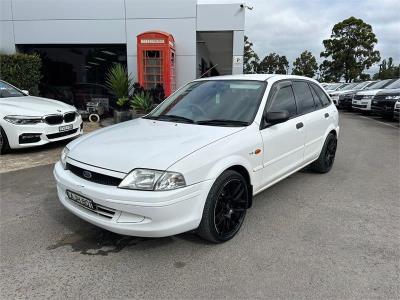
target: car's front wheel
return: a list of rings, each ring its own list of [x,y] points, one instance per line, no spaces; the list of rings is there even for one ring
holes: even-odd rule
[[[4,154],[9,150],[9,146],[7,137],[2,127],[0,125],[0,155],[3,154]]]
[[[206,201],[201,222],[197,231],[200,236],[205,239],[215,243],[219,243],[227,241],[234,237],[239,230],[244,220],[249,202],[249,192],[247,182],[241,174],[231,170],[227,170],[219,176],[211,188]]]

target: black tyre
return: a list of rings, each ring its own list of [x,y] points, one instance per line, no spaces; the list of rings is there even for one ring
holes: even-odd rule
[[[316,161],[311,164],[311,169],[315,172],[322,173],[326,173],[330,171],[334,163],[337,146],[337,139],[335,135],[331,133],[329,133],[326,139],[323,147],[319,157]]]
[[[209,192],[205,205],[201,222],[197,230],[198,235],[207,240],[215,243],[219,243],[227,241],[234,237],[239,230],[244,220],[250,199],[249,198],[249,190],[247,182],[241,174],[231,170],[227,170],[218,177]]]
[[[7,137],[2,127],[0,127],[0,155],[3,154],[7,153],[9,149],[9,145]]]

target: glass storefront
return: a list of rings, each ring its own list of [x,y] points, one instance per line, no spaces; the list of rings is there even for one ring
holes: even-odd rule
[[[120,63],[126,66],[127,61],[126,54],[126,45],[115,44],[117,45],[17,45],[18,51],[25,53],[38,53],[42,59],[42,78],[40,86],[40,94],[41,96],[58,100],[72,104],[81,109],[86,109],[86,103],[93,100],[100,99],[108,105],[112,107],[115,103],[114,97],[105,85],[107,70],[115,63]]]

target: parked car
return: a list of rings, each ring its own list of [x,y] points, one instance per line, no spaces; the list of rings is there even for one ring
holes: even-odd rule
[[[372,85],[368,88],[364,90],[358,92],[353,96],[352,105],[352,109],[356,111],[360,111],[364,113],[368,113],[371,112],[371,103],[372,99],[377,93],[386,89],[396,88],[400,88],[400,79],[386,79],[388,80],[383,80],[376,83]]]
[[[360,83],[350,83],[336,91],[330,92],[328,92],[328,93],[331,98],[331,99],[336,106],[338,105],[338,102],[340,94],[348,91],[352,91],[353,88],[359,84]]]
[[[398,89],[390,89],[382,91],[377,93],[372,100],[372,106],[371,104],[372,111],[373,113],[388,119],[392,119],[394,115],[395,102],[396,103],[399,99],[400,101],[400,88]]]
[[[334,161],[339,130],[337,109],[316,80],[300,76],[263,74],[259,75],[234,75],[195,80],[180,89],[165,100],[147,116],[99,130],[93,134],[89,134],[68,144],[54,170],[59,199],[64,206],[79,217],[98,226],[117,233],[136,236],[159,237],[195,230],[204,238],[213,242],[223,242],[232,238],[239,230],[254,196],[274,184],[308,165],[316,172],[325,173],[331,169]]]
[[[356,92],[367,89],[370,86],[375,83],[377,82],[375,81],[367,81],[359,83],[350,90],[346,90],[346,91],[339,94],[338,101],[338,108],[345,109],[351,109],[352,107],[352,99]]]
[[[75,137],[81,135],[83,131],[82,119],[73,106],[54,100],[43,98],[30,96],[25,92],[5,82],[0,80],[0,154],[6,153],[9,149],[23,148],[41,145],[51,142]]]
[[[393,116],[395,120],[400,120],[400,100],[397,100],[395,104],[394,112],[394,116]]]

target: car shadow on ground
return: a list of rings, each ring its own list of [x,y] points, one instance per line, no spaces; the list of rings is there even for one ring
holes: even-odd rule
[[[47,214],[62,227],[64,227],[69,233],[61,235],[58,239],[47,247],[47,250],[52,251],[62,247],[69,247],[72,252],[77,252],[83,255],[93,255],[106,256],[112,253],[117,253],[126,248],[131,248],[137,250],[147,250],[153,248],[159,248],[182,240],[191,243],[206,245],[210,243],[197,236],[194,231],[168,237],[154,238],[131,236],[117,234],[91,224],[77,217],[58,204],[46,208]],[[53,202],[55,199],[51,199]]]
[[[63,140],[45,144],[43,145],[32,147],[27,148],[13,149],[9,150],[5,155],[4,153],[4,158],[7,158],[7,156],[18,155],[25,155],[36,154],[36,153],[48,150],[53,150],[59,148],[65,147],[69,142],[73,140],[74,139],[65,139],[67,140]]]

